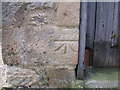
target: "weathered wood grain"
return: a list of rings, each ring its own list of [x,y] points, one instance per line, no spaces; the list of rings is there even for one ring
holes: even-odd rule
[[[86,39],[86,47],[91,48],[89,49],[93,49],[94,36],[95,24],[95,17],[96,7],[96,3],[94,2],[88,2],[88,9],[87,7],[88,11],[88,15],[87,19],[88,17],[87,26]]]
[[[120,1],[119,3],[115,3],[116,7],[116,15],[117,13],[116,19],[115,19],[117,23],[116,24],[117,29],[116,29],[118,34],[117,35],[117,40],[118,38],[117,44],[118,46],[116,50],[117,54],[116,56],[117,56],[116,62],[114,63],[117,63],[117,66],[120,66],[119,64],[120,62],[120,12],[119,14],[120,10],[120,6],[119,8],[120,4]]]
[[[91,51],[90,62],[89,60],[90,66],[91,66],[93,62],[93,55],[92,51],[93,53],[94,42],[94,38],[95,24],[95,19],[96,13],[95,15],[96,11],[96,2],[88,2],[88,8],[87,6],[88,12],[88,14],[87,19],[88,17],[87,21],[87,25],[86,38],[86,48],[90,50]]]
[[[111,66],[118,66],[119,62],[119,54],[120,54],[118,50],[118,46],[119,48],[118,43],[119,43],[118,40],[119,39],[118,32],[118,28],[119,30],[118,25],[118,19],[119,21],[118,16],[118,3],[114,3],[114,11],[113,16],[114,14],[113,21],[113,26],[112,24],[113,28],[112,26],[113,30],[114,34],[115,32],[114,42],[110,42],[114,44],[114,45],[115,46],[111,47],[109,57],[110,58],[108,64]]]
[[[97,4],[96,21],[96,26],[95,26],[96,28],[95,33],[94,48],[93,65],[94,66],[116,66],[118,65],[119,57],[118,59],[119,54],[118,49],[118,44],[117,46],[118,42],[117,40],[118,36],[118,3],[110,2],[105,3],[107,2],[102,3],[100,2],[98,3]],[[115,38],[114,36],[113,34],[115,34]]]

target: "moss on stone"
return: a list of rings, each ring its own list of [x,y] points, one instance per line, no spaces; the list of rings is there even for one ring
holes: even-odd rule
[[[82,80],[75,80],[73,84],[72,82],[72,88],[83,88],[84,86],[84,81]]]

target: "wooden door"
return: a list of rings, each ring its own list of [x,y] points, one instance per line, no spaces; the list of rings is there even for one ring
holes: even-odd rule
[[[117,2],[98,2],[96,3],[89,3],[88,6],[88,21],[87,38],[86,42],[87,40],[86,46],[91,48],[93,51],[93,59],[92,57],[93,62],[93,66],[117,66],[119,65],[120,57],[120,46],[119,42],[120,34],[120,29],[118,23],[119,25],[119,3]]]

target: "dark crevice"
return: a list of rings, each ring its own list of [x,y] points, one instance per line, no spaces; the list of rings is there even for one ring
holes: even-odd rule
[[[80,36],[80,22],[82,21],[81,16],[81,6],[80,4],[79,18],[79,38]],[[75,70],[75,76],[77,80],[77,73],[78,65],[77,63]],[[80,39],[78,42],[78,63],[79,61],[79,49]],[[80,3],[81,4],[81,1]]]
[[[95,12],[95,20],[94,27],[95,25],[94,30],[94,41],[95,41],[96,28],[97,22],[96,24],[97,16],[97,3],[96,1]],[[92,56],[91,60],[92,59],[90,63],[91,63],[91,66],[94,66],[93,61],[94,57],[93,59],[94,54],[95,44],[93,44],[93,47]],[[93,43],[94,43],[95,42],[93,42]]]

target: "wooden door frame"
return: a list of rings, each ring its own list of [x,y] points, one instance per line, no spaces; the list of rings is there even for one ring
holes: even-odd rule
[[[77,75],[77,79],[84,79],[84,63],[83,65],[84,60],[85,50],[86,41],[86,37],[87,23],[87,14],[88,16],[87,11],[87,2],[81,2],[80,5],[80,23],[79,27],[80,25],[79,30],[79,45],[78,56],[78,60]]]
[[[95,14],[96,2],[92,2],[94,3],[90,6],[91,7],[93,8],[89,8],[89,4],[91,2],[81,2],[80,5],[80,18],[79,33],[79,46],[78,55],[78,59],[77,74],[77,79],[84,79],[84,73],[85,67],[84,62],[85,56],[84,58],[85,54],[85,49],[88,44],[92,49],[93,47],[94,34],[92,38],[89,39],[93,42],[91,43],[87,42],[86,44],[86,39],[88,42],[89,40],[87,40],[88,38],[86,38],[86,34],[88,33],[92,33],[87,31],[91,31],[86,29],[92,29],[94,32],[95,28],[94,30],[95,26],[94,28],[95,20]],[[88,21],[88,19],[93,19],[94,21],[92,23],[90,22],[91,20]],[[90,16],[89,13],[92,12],[92,13]]]

